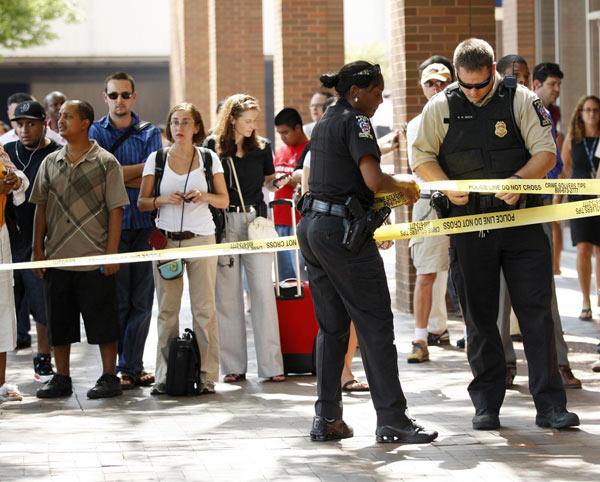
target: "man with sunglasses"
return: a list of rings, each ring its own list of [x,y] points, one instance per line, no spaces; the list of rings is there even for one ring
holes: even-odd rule
[[[412,258],[417,274],[414,297],[415,332],[410,353],[407,358],[408,363],[421,363],[429,360],[428,345],[446,345],[450,343],[447,327],[447,314],[445,300],[448,271],[448,253],[449,241],[446,236],[438,237],[412,238],[409,243]],[[420,85],[427,100],[445,89],[453,80],[452,66],[449,60],[440,56],[433,56],[422,63],[419,69],[420,77]],[[437,219],[436,212],[430,207],[431,192],[422,188],[419,199],[413,207],[412,221],[420,221]],[[420,114],[408,122],[406,135],[409,166],[412,160],[412,148],[421,120]]]
[[[104,84],[103,98],[108,107],[109,113],[90,127],[89,137],[96,140],[100,146],[113,153],[123,168],[123,175],[130,204],[124,208],[123,222],[119,246],[119,252],[145,251],[149,249],[148,239],[154,228],[152,215],[148,212],[140,212],[137,207],[137,202],[144,164],[149,155],[162,147],[161,134],[158,128],[146,122],[140,122],[139,116],[131,109],[137,97],[133,78],[125,72],[116,72],[107,77]],[[154,382],[154,376],[143,369],[143,354],[151,319],[154,288],[151,262],[123,264],[117,275],[121,333],[119,345],[119,358],[117,368],[121,375],[122,388],[126,390],[139,386],[151,386]]]
[[[543,427],[562,428],[579,425],[577,414],[566,411],[566,394],[557,363],[551,308],[552,288],[552,263],[549,243],[540,224],[452,235],[450,239],[450,260],[453,280],[458,292],[467,326],[468,358],[474,377],[468,389],[476,411],[472,423],[475,430],[494,430],[500,427],[499,413],[505,394],[506,372],[504,351],[497,326],[500,268],[504,272],[513,306],[520,323],[529,366],[529,386],[537,409],[536,424]],[[427,181],[513,178],[543,178],[556,164],[556,149],[551,131],[551,122],[540,99],[524,86],[506,84],[496,72],[493,49],[486,41],[472,38],[460,43],[453,54],[458,82],[448,87],[442,95],[434,96],[424,108],[422,120],[413,149],[413,167],[418,175]],[[451,216],[503,212],[539,204],[541,199],[512,193],[482,194],[447,190]]]

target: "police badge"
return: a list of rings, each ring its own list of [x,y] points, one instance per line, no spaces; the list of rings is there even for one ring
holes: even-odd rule
[[[507,130],[506,123],[503,121],[498,121],[495,125],[495,135],[498,137],[502,138],[507,135]]]

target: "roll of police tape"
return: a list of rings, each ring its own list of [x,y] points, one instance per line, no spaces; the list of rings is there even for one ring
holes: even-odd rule
[[[583,195],[600,195],[600,179],[485,179],[481,180],[445,181],[424,182],[419,184],[421,189],[444,191],[453,191],[495,193],[500,192],[527,194],[553,194],[562,195],[566,194]],[[406,199],[402,193],[380,193],[375,196],[374,208],[379,209],[384,206],[397,207],[406,204]]]
[[[600,198],[581,201],[494,213],[482,214],[382,226],[376,231],[374,236],[377,241],[446,235],[505,228],[600,215]],[[17,263],[0,264],[0,271],[16,269],[61,268],[80,266],[96,266],[105,264],[124,263],[181,258],[189,259],[213,256],[221,256],[251,253],[272,252],[299,248],[295,236],[289,236],[280,238],[234,242],[201,246],[197,246],[129,253]]]

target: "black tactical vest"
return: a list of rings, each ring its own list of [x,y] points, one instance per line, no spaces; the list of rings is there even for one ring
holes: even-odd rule
[[[457,83],[448,87],[445,91],[449,106],[450,116],[443,121],[449,124],[449,128],[441,147],[438,160],[443,170],[451,180],[476,179],[500,179],[510,177],[526,163],[530,156],[512,117],[511,104],[514,97],[514,91],[512,92],[501,83],[490,101],[484,107],[478,107],[468,100]]]
[[[448,101],[450,114],[444,121],[450,125],[440,149],[437,161],[450,180],[487,179],[499,179],[508,178],[525,165],[531,156],[525,147],[521,134],[516,128],[511,108],[514,97],[514,90],[509,89],[501,82],[490,101],[483,107],[476,106],[468,100],[456,82],[444,91]],[[500,210],[504,208],[509,209],[508,205],[490,196],[478,196],[471,193],[468,213],[475,213]]]

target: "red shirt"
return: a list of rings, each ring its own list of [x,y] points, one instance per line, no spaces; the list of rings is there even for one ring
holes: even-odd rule
[[[286,174],[292,175],[298,160],[308,142],[308,138],[306,142],[293,146],[283,145],[276,153],[273,162],[276,173],[276,177]],[[275,225],[285,225],[292,226],[291,211],[290,206],[280,206],[276,205],[272,207]],[[291,199],[293,194],[294,189],[287,185],[275,192],[274,199]],[[300,214],[296,210],[296,223],[300,218]]]

